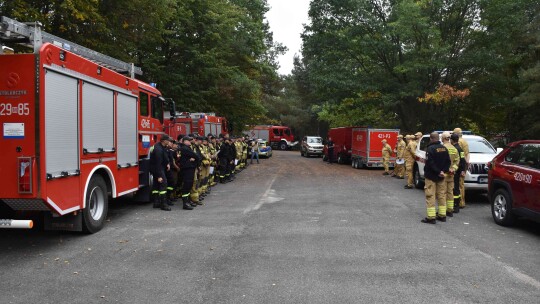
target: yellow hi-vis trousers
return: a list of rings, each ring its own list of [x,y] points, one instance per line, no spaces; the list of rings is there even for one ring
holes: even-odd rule
[[[454,188],[454,175],[452,174],[447,174],[444,181],[445,181],[446,187],[446,207],[448,212],[453,212],[454,210],[454,196],[453,192]]]
[[[425,188],[424,186],[426,200],[427,214],[428,219],[436,219],[436,201],[439,208],[439,213],[438,213],[440,217],[446,217],[446,183],[445,179],[437,182],[426,178],[425,181]]]

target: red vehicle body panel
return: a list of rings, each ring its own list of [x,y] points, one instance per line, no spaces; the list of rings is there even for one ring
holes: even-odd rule
[[[270,142],[270,144],[279,145],[282,141],[286,141],[290,143],[294,141],[294,136],[292,132],[289,127],[285,126],[256,125],[249,130],[244,133],[251,138],[260,138]]]
[[[177,140],[178,135],[197,134],[201,136],[206,136],[210,133],[216,136],[228,134],[228,127],[226,118],[204,113],[191,114],[187,113],[183,113],[173,119],[167,118],[165,120],[165,131],[170,136]]]
[[[399,130],[395,129],[377,129],[361,127],[352,129],[352,158],[359,159],[368,166],[379,166],[382,162],[382,140],[386,139],[388,144],[393,148],[396,146]],[[390,161],[391,163],[395,161],[395,157],[391,157]]]
[[[57,214],[62,215],[76,211],[85,207],[86,189],[91,178],[97,170],[103,171],[106,180],[110,181],[111,193],[114,197],[137,191],[139,187],[139,168],[136,162],[122,168],[118,161],[118,130],[123,127],[117,123],[120,114],[117,110],[120,95],[129,97],[129,101],[135,102],[143,94],[147,94],[149,99],[160,96],[160,92],[150,85],[117,73],[52,44],[45,43],[37,54],[11,55],[0,55],[0,65],[2,69],[0,76],[0,126],[2,126],[0,170],[0,200],[25,200],[31,204],[41,204]],[[78,153],[78,172],[59,176],[51,176],[47,173],[46,162],[46,134],[45,114],[47,110],[45,102],[45,93],[53,90],[45,85],[45,75],[50,72],[76,80],[77,99]],[[83,131],[83,106],[85,87],[89,83],[102,88],[110,94],[114,110],[113,121],[114,147],[109,147],[110,150],[97,153],[86,153],[83,141],[85,135]],[[132,151],[132,156],[138,160],[146,158],[150,147],[158,141],[163,132],[162,117],[152,117],[151,102],[148,103],[147,115],[139,116],[141,107],[130,104],[132,110],[136,110],[131,133],[140,139],[133,138],[133,144],[130,148],[120,147],[124,151]],[[17,162],[19,157],[26,157],[31,160],[29,167],[19,168]],[[20,181],[31,175],[31,182],[26,186],[17,185]],[[10,111],[9,115],[6,107],[17,110],[16,112]],[[43,210],[30,208],[17,210]],[[36,97],[35,92],[40,92]]]
[[[512,161],[506,159],[509,153],[513,151],[516,147],[531,145],[540,145],[540,140],[523,140],[515,142],[509,144],[508,147],[495,157],[489,164],[490,168],[488,172],[488,192],[491,198],[496,190],[502,188],[508,191],[512,199],[512,208],[526,210],[528,211],[526,215],[532,215],[534,219],[540,220],[540,168],[537,167],[540,165],[540,153],[537,152],[535,159],[526,159],[521,156],[518,162]]]
[[[345,161],[349,161],[351,156],[352,148],[352,133],[353,129],[358,127],[339,127],[337,128],[333,128],[328,131],[328,137],[331,137],[334,144],[334,150],[333,157],[336,159],[340,158]],[[328,156],[328,152],[326,144],[322,151],[327,158]]]

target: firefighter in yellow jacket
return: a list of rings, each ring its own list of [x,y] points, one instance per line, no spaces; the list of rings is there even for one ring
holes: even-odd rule
[[[386,139],[383,139],[382,142],[382,146],[383,144],[382,151],[383,165],[385,172],[384,171],[383,175],[389,175],[389,168],[390,158],[392,154],[392,149],[390,145],[388,144]]]
[[[463,139],[463,135],[462,130],[461,128],[455,128],[452,132],[459,135],[459,139],[458,143],[464,153],[465,157],[466,164],[466,168],[468,168],[470,156],[469,150],[469,146],[466,140]],[[460,179],[460,192],[461,196],[460,205],[459,203],[460,208],[465,208],[466,204],[465,201],[465,194],[464,181],[465,177],[463,174]]]
[[[396,164],[394,170],[395,177],[402,179],[404,178],[404,173],[405,167],[404,160],[404,156],[406,145],[405,141],[403,139],[403,135],[398,135],[398,140],[396,150]],[[402,162],[401,165],[397,163]]]
[[[208,190],[208,184],[209,170],[211,162],[211,158],[208,145],[208,138],[204,137],[202,137],[202,143],[200,146],[202,157],[201,167],[201,171],[200,175],[201,177],[201,181],[200,186],[198,190],[199,192],[199,196],[203,196],[202,197],[206,196],[206,194]]]
[[[453,218],[454,208],[454,173],[458,170],[460,159],[457,149],[451,144],[450,139],[451,134],[448,132],[444,132],[441,136],[442,142],[444,146],[448,151],[450,158],[451,164],[449,169],[449,173],[445,176],[446,190],[446,215]]]
[[[413,189],[413,171],[415,159],[416,144],[417,145],[413,135],[409,135],[409,141],[406,147],[404,155],[406,169],[407,179],[407,185],[404,186],[405,189]]]
[[[235,170],[238,171],[241,169],[241,164],[243,149],[241,141],[241,138],[237,138],[235,142],[234,141],[234,145],[236,152],[236,157],[235,161],[236,163]]]

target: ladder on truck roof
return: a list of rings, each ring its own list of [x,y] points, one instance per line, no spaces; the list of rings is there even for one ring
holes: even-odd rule
[[[128,74],[133,79],[136,75],[142,75],[142,69],[139,67],[135,67],[133,63],[127,63],[82,46],[45,32],[41,30],[41,25],[39,22],[25,23],[19,22],[13,19],[4,16],[0,16],[0,43],[15,43],[29,47],[33,49],[36,54],[44,43],[50,43],[69,51],[94,62],[102,66],[122,74]],[[2,52],[2,48],[0,48],[0,55]]]

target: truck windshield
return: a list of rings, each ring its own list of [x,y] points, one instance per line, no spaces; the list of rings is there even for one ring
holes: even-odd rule
[[[482,153],[486,154],[496,153],[495,149],[491,146],[491,144],[484,139],[480,139],[472,138],[474,139],[468,138],[470,139],[466,139],[468,144],[469,144],[469,152],[472,153]]]
[[[308,138],[308,141],[306,142],[311,143],[322,143],[322,138]]]

